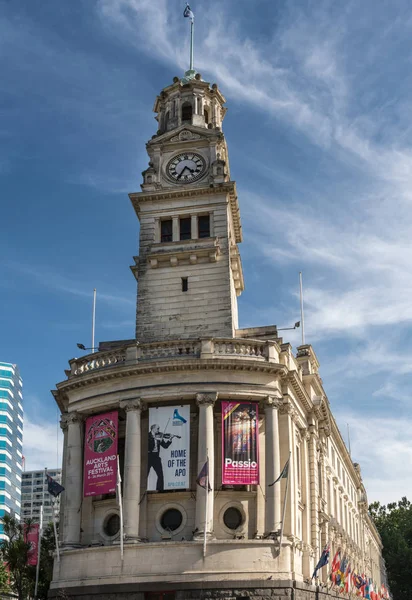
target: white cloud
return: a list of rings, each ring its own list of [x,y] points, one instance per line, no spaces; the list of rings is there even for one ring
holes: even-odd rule
[[[58,429],[57,423],[53,423],[46,421],[42,421],[34,422],[25,415],[23,434],[23,454],[25,457],[25,470],[32,470],[61,467],[63,437]]]
[[[337,410],[337,420],[350,426],[352,458],[355,462],[359,460],[369,502],[377,500],[384,504],[395,501],[404,496],[412,498],[412,420],[407,418],[400,419],[393,417],[376,417],[370,416],[362,418],[353,413],[343,413]]]

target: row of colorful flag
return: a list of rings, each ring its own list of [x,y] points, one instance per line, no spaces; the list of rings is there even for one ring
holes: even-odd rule
[[[349,560],[345,555],[341,558],[341,550],[338,549],[333,559],[329,576],[331,587],[337,587],[340,592],[344,592],[350,594],[355,593],[356,596],[370,600],[390,600],[390,595],[388,590],[383,583],[379,591],[377,587],[373,582],[371,578],[366,577],[365,574],[358,574],[351,567]],[[330,549],[329,542],[324,548],[320,558],[316,566],[312,576],[312,580],[318,576],[318,571],[329,563]]]

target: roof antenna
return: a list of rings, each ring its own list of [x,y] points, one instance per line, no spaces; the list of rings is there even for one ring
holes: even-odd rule
[[[302,341],[302,345],[305,345],[305,339],[304,320],[303,299],[303,291],[302,276],[302,272],[299,272],[300,292],[300,301],[301,321],[301,325]]]

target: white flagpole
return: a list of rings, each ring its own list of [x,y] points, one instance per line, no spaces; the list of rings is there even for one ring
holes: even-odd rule
[[[56,552],[57,556],[57,560],[59,563],[60,559],[59,542],[58,538],[57,531],[55,516],[55,501],[52,501],[52,510],[53,526],[55,538]]]
[[[282,520],[280,538],[280,540],[279,553],[281,550],[283,540],[284,526],[286,511],[287,499],[289,483],[290,465],[291,452],[289,453],[288,466],[288,471],[286,481],[285,493],[284,500],[282,516]]]
[[[208,516],[208,508],[209,486],[209,470],[208,455],[208,451],[207,454],[207,458],[206,462],[207,466],[206,497],[205,508],[205,521],[204,530],[203,551],[203,557],[207,556],[206,555],[207,538]]]
[[[121,561],[123,561],[124,555],[124,539],[123,516],[122,498],[121,491],[121,477],[120,472],[119,455],[117,455],[117,482],[118,500],[119,504],[120,526],[120,543],[121,557]]]
[[[96,287],[93,292],[93,299],[92,320],[92,341],[91,346],[93,354],[95,351],[95,325],[96,305]]]
[[[302,272],[299,272],[300,290],[300,301],[301,321],[302,345],[306,344],[305,343],[305,339],[304,320],[303,299],[303,289],[302,276]]]
[[[38,546],[38,555],[36,569],[35,589],[34,596],[35,600],[37,599],[38,586],[39,576],[40,565],[41,549],[41,542],[43,523],[43,504],[41,504],[40,509],[39,531]]]

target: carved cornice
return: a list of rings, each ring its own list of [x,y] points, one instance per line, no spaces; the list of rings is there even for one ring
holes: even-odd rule
[[[70,379],[57,384],[57,389],[56,395],[60,395],[64,392],[65,395],[72,390],[87,387],[99,383],[146,374],[150,374],[187,371],[206,371],[210,370],[260,372],[272,374],[278,376],[287,371],[286,367],[277,363],[268,363],[250,359],[239,359],[233,360],[220,358],[204,360],[190,357],[190,358],[171,359],[170,361],[157,361],[142,363],[138,363],[131,365],[121,364],[117,366],[106,369],[96,370]]]
[[[214,406],[215,403],[218,397],[218,393],[216,392],[209,392],[207,393],[200,393],[196,394],[196,402],[199,407],[202,406]]]
[[[137,399],[132,399],[124,400],[120,401],[119,405],[121,409],[123,409],[126,413],[130,411],[141,411],[147,409],[146,404],[139,398],[135,398]]]

